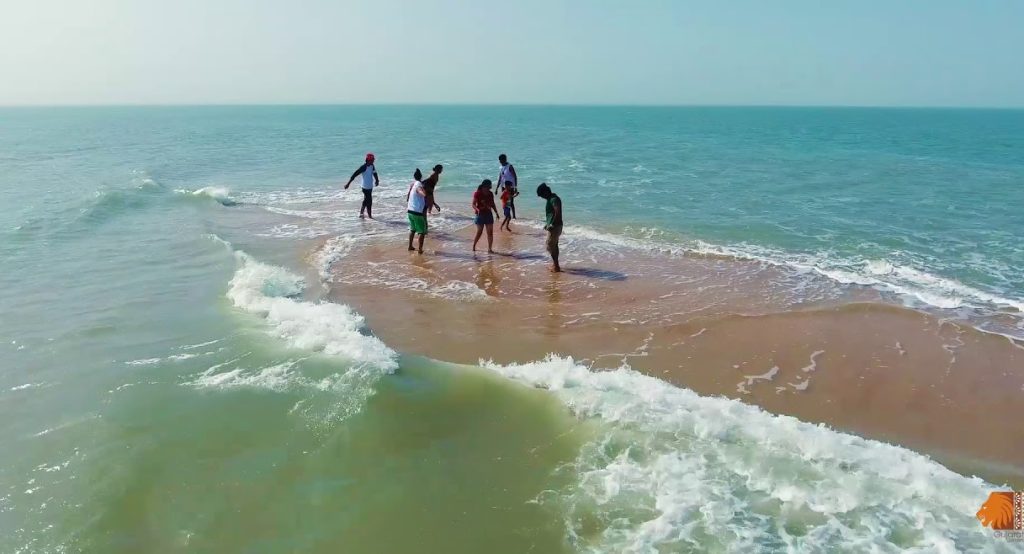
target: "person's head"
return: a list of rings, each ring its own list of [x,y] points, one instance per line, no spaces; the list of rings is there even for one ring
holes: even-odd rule
[[[501,165],[505,165],[508,163],[506,154],[503,153],[499,155],[498,160]]]
[[[542,198],[546,199],[550,198],[553,194],[549,186],[545,183],[541,183],[537,189],[537,195]]]
[[[367,153],[365,158],[365,162],[371,164],[375,161],[375,155],[372,153]]]
[[[422,180],[423,176],[421,170],[418,168],[416,168],[413,175],[414,179],[418,181]]]
[[[490,179],[486,179],[482,181],[482,182],[478,187],[478,191],[486,190],[490,190],[492,186],[492,181],[488,180]]]
[[[433,169],[434,173],[438,174],[442,173],[443,169],[443,166],[440,164],[436,165],[435,165]]]

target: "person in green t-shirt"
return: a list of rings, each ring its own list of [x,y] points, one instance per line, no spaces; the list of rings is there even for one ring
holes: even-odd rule
[[[560,197],[552,192],[549,186],[545,183],[541,183],[537,189],[537,195],[546,200],[546,204],[545,211],[546,215],[545,230],[549,233],[546,242],[546,247],[551,256],[553,261],[553,265],[551,269],[554,272],[561,272],[559,261],[559,239],[562,233],[563,226],[562,207],[562,203]]]

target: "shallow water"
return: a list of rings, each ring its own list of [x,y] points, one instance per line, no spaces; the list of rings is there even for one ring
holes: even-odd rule
[[[374,337],[354,310],[325,301],[328,268],[345,268],[347,242],[404,232],[400,225],[363,226],[352,217],[358,191],[339,192],[339,182],[373,149],[382,175],[379,209],[395,211],[412,168],[446,163],[439,200],[461,210],[474,183],[496,172],[495,154],[507,150],[526,186],[545,179],[563,196],[575,232],[605,237],[608,251],[638,242],[656,249],[687,248],[756,258],[786,267],[787,279],[813,278],[813,300],[845,297],[849,282],[870,284],[887,296],[1007,334],[1021,335],[1021,223],[1024,129],[1022,112],[890,110],[275,107],[271,108],[0,109],[0,234],[0,419],[0,550],[5,552],[330,551],[683,551],[960,549],[1002,549],[972,517],[992,485],[953,473],[912,452],[763,413],[734,401],[703,398],[625,369],[597,375],[563,358],[473,369],[401,354]],[[436,229],[457,230],[466,218],[446,211]],[[536,218],[541,206],[526,195],[518,209]],[[440,291],[458,302],[474,291]]]

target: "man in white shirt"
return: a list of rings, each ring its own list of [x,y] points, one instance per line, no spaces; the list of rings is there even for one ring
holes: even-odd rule
[[[407,195],[407,213],[410,225],[410,230],[408,248],[409,251],[414,251],[413,240],[415,235],[419,234],[418,245],[418,252],[422,255],[424,240],[428,230],[428,225],[426,216],[427,204],[427,194],[424,186],[422,182],[422,175],[418,167],[414,174],[414,179],[409,188]]]
[[[365,163],[354,172],[347,183],[344,188],[348,189],[351,184],[357,176],[362,175],[362,189],[364,197],[360,210],[360,218],[364,218],[364,213],[372,220],[372,193],[374,186],[380,186],[379,178],[374,165],[375,157],[373,153],[368,153],[365,159]]]
[[[506,154],[503,153],[499,155],[498,160],[501,165],[498,181],[498,186],[500,191],[503,187],[507,187],[510,191],[509,206],[512,218],[516,218],[515,206],[514,201],[515,197],[519,195],[517,188],[517,175],[513,166],[508,162]]]

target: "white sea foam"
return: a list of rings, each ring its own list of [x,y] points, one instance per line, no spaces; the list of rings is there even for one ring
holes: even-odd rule
[[[377,338],[363,332],[364,318],[345,305],[324,302],[316,303],[300,300],[305,284],[302,278],[283,268],[262,263],[243,252],[235,251],[238,267],[229,284],[228,297],[237,307],[265,318],[276,335],[295,348],[341,357],[355,364],[366,364],[389,372],[397,368],[397,354]]]
[[[161,358],[157,357],[155,358],[139,359],[123,362],[127,365],[139,366],[146,365],[151,365],[159,363],[163,359]]]
[[[321,279],[328,281],[332,280],[330,273],[332,266],[350,252],[356,241],[354,237],[350,235],[344,235],[328,239],[324,244],[317,252],[315,256],[315,264],[319,272]]]
[[[774,366],[763,374],[757,375],[752,375],[744,376],[744,381],[737,384],[737,392],[744,394],[749,394],[747,387],[752,385],[758,381],[772,381],[776,375],[780,370],[779,366]]]
[[[805,391],[808,389],[810,382],[809,378],[796,383],[788,383],[794,390],[801,391]]]
[[[725,552],[798,552],[997,551],[1003,543],[989,535],[972,516],[994,487],[977,478],[965,478],[910,450],[841,433],[720,397],[704,397],[631,370],[592,371],[566,358],[551,357],[541,362],[505,366],[483,362],[484,366],[515,381],[552,391],[579,417],[601,422],[596,438],[584,446],[570,470],[577,476],[574,486],[540,494],[538,502],[552,504],[566,516],[571,542],[580,550],[600,552],[720,551]]]
[[[241,251],[233,251],[238,264],[227,294],[236,307],[263,318],[272,333],[292,348],[336,358],[342,363],[330,362],[332,373],[325,376],[322,370],[306,364],[310,354],[265,366],[253,368],[237,365],[252,352],[211,366],[184,385],[197,388],[218,390],[259,389],[280,393],[299,390],[316,392],[315,396],[303,398],[291,413],[301,414],[314,426],[328,432],[336,422],[360,410],[380,377],[398,369],[398,355],[377,338],[364,332],[364,319],[347,306],[324,302],[317,303],[301,300],[305,284],[302,278],[283,268],[262,263]]]
[[[46,384],[42,382],[37,383],[26,383],[21,385],[10,387],[9,391],[13,392],[25,390],[32,388],[37,388]]]
[[[277,391],[284,391],[296,385],[301,385],[303,380],[301,377],[293,378],[293,372],[296,362],[290,361],[250,371],[240,368],[220,373],[208,370],[189,384],[201,388],[234,388],[238,387],[259,388]]]
[[[200,343],[188,345],[184,345],[177,348],[180,350],[192,350],[222,342],[220,341],[224,339],[216,339]]]
[[[817,370],[817,359],[820,355],[826,352],[823,350],[816,350],[810,355],[809,364],[800,369],[805,373],[812,372]]]
[[[174,190],[177,194],[190,195],[196,197],[205,197],[210,198],[224,205],[234,205],[235,201],[231,198],[229,189],[225,187],[213,186],[207,186],[195,190],[181,189]]]

